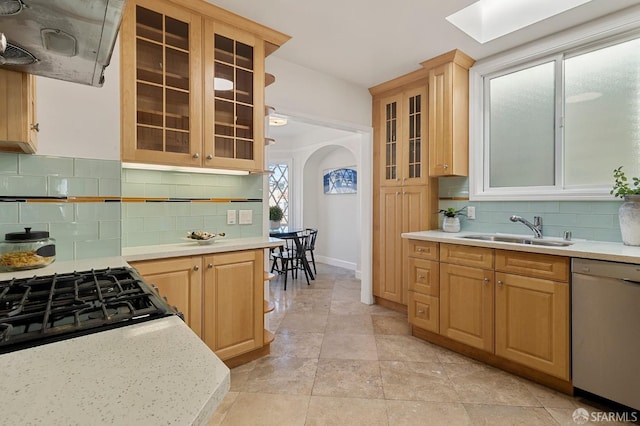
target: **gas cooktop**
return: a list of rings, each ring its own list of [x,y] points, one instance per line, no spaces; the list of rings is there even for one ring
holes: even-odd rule
[[[134,269],[127,267],[119,267],[17,279],[0,281],[0,354],[56,341],[176,314],[177,310],[170,308],[144,281]]]

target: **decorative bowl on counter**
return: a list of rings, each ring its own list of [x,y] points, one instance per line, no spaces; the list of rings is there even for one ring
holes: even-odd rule
[[[210,233],[206,231],[193,231],[188,233],[187,237],[184,240],[197,243],[203,245],[210,244],[219,239],[225,236],[225,233]]]

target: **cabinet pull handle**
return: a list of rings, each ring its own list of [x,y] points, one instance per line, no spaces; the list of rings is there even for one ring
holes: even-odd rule
[[[420,252],[424,252],[424,248],[420,247],[416,249],[418,250],[416,251]]]
[[[199,153],[194,153],[193,156],[194,159],[198,159],[200,157]]]
[[[497,285],[498,283],[498,287],[502,287],[503,283],[501,280],[498,280]]]
[[[39,132],[39,123],[35,123],[30,125],[30,129],[35,131],[38,132]]]
[[[206,155],[208,156],[206,157],[208,160],[212,160],[213,159],[213,155],[212,154],[208,154],[210,155]]]
[[[199,270],[199,266],[197,265],[196,264],[193,268],[194,271],[198,271]]]
[[[211,263],[210,263],[206,266],[210,269],[214,268],[213,267],[213,264]]]
[[[419,311],[418,309],[418,314],[423,314],[426,312],[422,309],[420,309]]]
[[[418,279],[423,279],[426,277],[423,275],[418,275]]]

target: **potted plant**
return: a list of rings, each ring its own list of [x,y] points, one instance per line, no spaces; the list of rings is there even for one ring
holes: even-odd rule
[[[270,206],[269,210],[270,228],[272,229],[276,229],[281,227],[281,221],[284,215],[283,211],[280,206],[276,205],[272,206]]]
[[[442,230],[446,232],[460,232],[460,225],[459,216],[465,216],[466,214],[462,212],[466,209],[466,206],[457,210],[452,207],[445,209],[441,209],[437,212],[444,215],[442,226]]]
[[[631,186],[621,166],[613,170],[614,181],[614,185],[610,193],[616,197],[623,198],[625,202],[619,207],[619,218],[622,240],[625,245],[636,246],[640,246],[640,178],[636,177],[631,178]]]

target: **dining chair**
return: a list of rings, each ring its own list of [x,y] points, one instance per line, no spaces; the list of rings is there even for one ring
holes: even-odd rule
[[[297,278],[298,270],[303,269],[307,283],[310,286],[308,264],[306,257],[306,248],[308,244],[309,235],[302,233],[291,233],[278,237],[284,241],[278,252],[274,251],[271,255],[273,260],[272,271],[276,271],[280,274],[284,274],[284,290],[286,291],[288,272],[291,272],[292,279]],[[279,260],[280,266],[277,265]]]
[[[310,252],[311,258],[311,262],[313,266],[314,272],[317,276],[317,271],[315,261],[314,252],[315,246],[318,230],[314,228],[306,228],[304,232],[308,235],[307,245],[305,247],[305,255]]]

